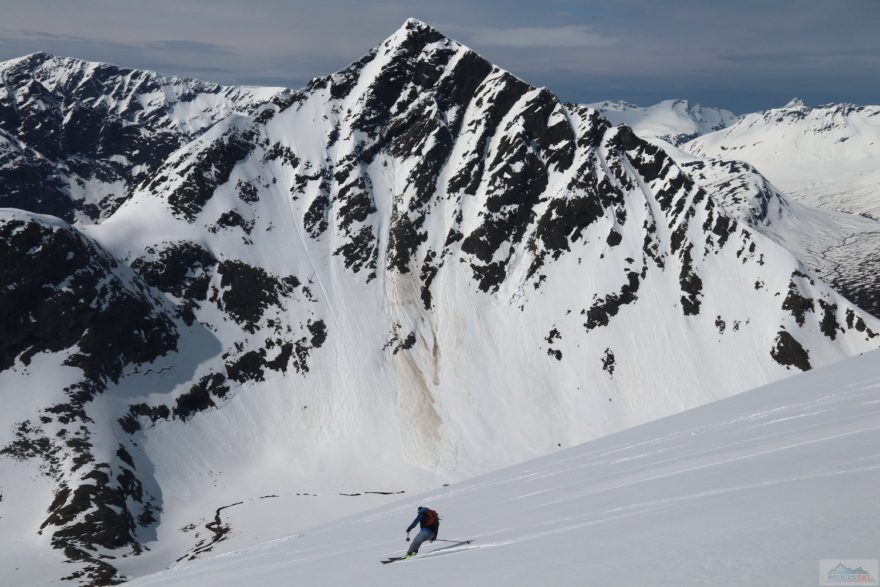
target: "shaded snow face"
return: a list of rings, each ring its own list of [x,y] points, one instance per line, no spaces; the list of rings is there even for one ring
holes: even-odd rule
[[[394,493],[475,474],[697,405],[876,346],[877,322],[834,293],[781,247],[724,209],[661,149],[640,139],[627,127],[614,127],[593,108],[561,104],[548,90],[534,88],[416,20],[408,23],[358,62],[301,90],[239,103],[235,89],[216,89],[214,106],[196,115],[179,100],[167,101],[179,144],[144,168],[122,203],[79,230],[43,216],[8,210],[3,242],[19,269],[4,275],[3,295],[28,297],[28,292],[77,282],[78,264],[44,276],[26,260],[50,240],[45,223],[82,244],[73,257],[111,259],[115,266],[90,273],[97,286],[73,290],[71,306],[94,321],[59,342],[28,339],[30,323],[45,316],[22,302],[4,306],[17,341],[4,356],[0,387],[5,399],[24,383],[43,391],[6,423],[2,446],[21,448],[4,467],[60,463],[47,471],[53,498],[36,505],[43,529],[89,581],[109,581],[126,561],[102,556],[140,553],[144,568],[165,567],[181,556],[195,557],[237,534],[218,531],[219,508],[285,493],[301,512],[330,508],[316,496]],[[118,322],[105,324],[96,308],[111,307],[114,279],[126,285],[119,295],[129,305]],[[78,66],[107,73],[112,87],[145,74]],[[56,422],[52,407],[58,402],[78,402],[78,411]],[[46,91],[70,75],[62,68],[39,78]],[[214,543],[190,533],[205,518]],[[34,356],[55,366],[35,374],[27,369]],[[24,229],[38,231],[32,244],[16,236]],[[153,132],[132,113],[130,126]],[[133,334],[117,344],[116,327]],[[84,442],[69,441],[74,425]],[[75,384],[94,391],[79,396]]]

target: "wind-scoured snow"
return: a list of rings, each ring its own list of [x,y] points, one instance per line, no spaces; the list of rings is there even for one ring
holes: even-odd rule
[[[132,587],[160,586],[285,585],[335,586],[474,585],[548,586],[582,584],[611,585],[818,585],[819,561],[836,557],[876,559],[880,468],[880,352],[874,352],[513,467],[272,541],[133,581]],[[416,559],[380,566],[380,559],[405,552],[403,532],[420,504],[435,508],[442,516],[439,538],[452,542],[425,543]]]

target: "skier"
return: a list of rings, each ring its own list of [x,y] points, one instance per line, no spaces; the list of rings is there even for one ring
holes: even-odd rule
[[[420,525],[420,531],[412,541],[405,558],[412,557],[417,553],[422,543],[426,540],[433,542],[437,538],[437,534],[439,529],[439,516],[435,511],[423,506],[420,506],[416,517],[406,531],[406,540],[409,541],[409,533],[417,524]]]

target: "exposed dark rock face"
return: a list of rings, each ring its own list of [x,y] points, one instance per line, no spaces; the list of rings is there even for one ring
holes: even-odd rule
[[[0,219],[0,255],[4,260],[0,275],[0,326],[5,334],[0,355],[0,370],[13,368],[17,361],[27,366],[36,354],[74,349],[64,363],[82,370],[83,380],[64,389],[68,402],[43,408],[39,427],[30,422],[20,422],[13,442],[1,449],[2,454],[19,459],[41,459],[44,473],[57,484],[56,496],[40,529],[52,532],[51,545],[64,552],[67,559],[84,563],[70,578],[83,578],[96,585],[116,584],[115,569],[99,557],[98,552],[136,545],[136,528],[152,524],[153,498],[145,494],[135,472],[131,454],[121,445],[116,464],[96,461],[87,412],[88,404],[112,382],[116,382],[126,367],[152,361],[176,348],[178,336],[176,324],[163,310],[163,306],[133,274],[74,229],[61,223],[50,223],[20,212]],[[74,464],[67,474],[60,465],[65,459]]]
[[[685,250],[680,275],[680,281],[681,289],[683,294],[681,298],[682,309],[685,315],[699,315],[700,303],[699,297],[702,292],[702,280],[694,271],[692,265],[693,261],[691,256],[692,246],[690,246]]]
[[[171,153],[231,112],[255,114],[264,103],[239,90],[191,80],[164,78],[150,72],[133,70],[37,53],[7,64],[1,72],[5,90],[0,97],[0,181],[5,187],[0,193],[0,207],[11,207],[54,215],[69,221],[79,218],[104,219],[129,198],[133,187],[156,172]],[[216,107],[222,102],[214,100],[199,113],[199,119],[180,125],[173,120],[175,107],[204,97],[226,97],[225,107]],[[86,192],[96,183],[105,186],[97,198]],[[24,146],[10,148],[4,142]]]
[[[611,317],[616,316],[621,307],[634,302],[637,298],[636,294],[638,291],[640,283],[639,274],[634,272],[627,272],[627,282],[621,288],[619,292],[610,294],[601,299],[595,298],[594,303],[586,313],[587,320],[584,324],[585,329],[589,331],[601,326],[608,326]]]
[[[782,309],[790,311],[797,321],[798,325],[803,326],[805,322],[805,316],[806,312],[815,312],[815,307],[812,299],[802,296],[795,278],[801,277],[806,278],[807,276],[802,273],[796,271],[793,275],[789,284],[788,294],[782,304]]]
[[[198,412],[216,406],[211,396],[222,398],[226,396],[230,389],[226,382],[226,378],[221,374],[214,373],[201,378],[197,384],[192,386],[190,391],[178,397],[175,406],[172,411],[174,417],[185,420]]]
[[[614,354],[610,348],[606,348],[603,355],[602,360],[602,368],[611,376],[613,375],[615,368],[615,363],[616,359]]]
[[[233,129],[216,141],[211,142],[207,148],[197,153],[192,160],[185,160],[169,171],[174,173],[182,178],[182,182],[168,197],[168,202],[176,213],[189,220],[193,221],[217,188],[227,182],[235,165],[249,155],[254,150],[256,135],[252,132],[241,132]]]
[[[819,301],[819,305],[823,312],[823,316],[820,326],[823,334],[832,340],[836,339],[838,332],[843,332],[843,328],[839,323],[837,319],[837,312],[838,308],[837,304],[832,304],[820,299]]]
[[[133,288],[117,274],[121,267],[116,261],[72,228],[45,223],[23,215],[0,218],[0,258],[4,259],[0,272],[0,329],[4,334],[0,343],[0,370],[10,368],[17,359],[27,365],[35,354],[42,352],[56,352],[76,345],[79,350],[67,359],[67,364],[81,368],[88,378],[96,381],[104,379],[117,380],[126,365],[148,362],[175,348],[177,337],[176,328],[169,318],[156,310],[156,302],[144,288]]]
[[[873,332],[865,323],[862,317],[856,316],[854,311],[851,309],[847,309],[846,316],[846,323],[848,328],[855,328],[856,331],[866,333],[869,338],[872,339],[879,335],[877,333]]]
[[[146,255],[133,261],[132,266],[150,285],[176,298],[181,316],[189,326],[195,321],[194,309],[207,298],[208,287],[217,262],[213,255],[195,242],[180,241],[159,250],[148,248]]]
[[[211,299],[243,327],[247,332],[254,333],[266,309],[270,306],[280,306],[283,298],[289,296],[300,283],[296,277],[290,276],[279,278],[258,267],[254,267],[241,261],[224,261],[216,268],[220,276],[220,289],[214,288]]]
[[[782,365],[788,367],[794,366],[802,371],[806,371],[812,369],[809,359],[809,352],[787,331],[783,330],[778,333],[775,341],[775,345],[770,352],[772,358]]]

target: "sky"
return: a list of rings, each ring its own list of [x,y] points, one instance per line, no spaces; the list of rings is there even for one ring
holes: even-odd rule
[[[224,83],[303,87],[311,78],[340,70],[392,34],[409,16],[420,19],[531,84],[547,87],[565,101],[580,102],[621,99],[643,105],[680,98],[741,113],[781,106],[797,95],[812,105],[834,102],[880,104],[880,0],[442,0],[149,0],[0,0],[0,61],[39,51]]]

